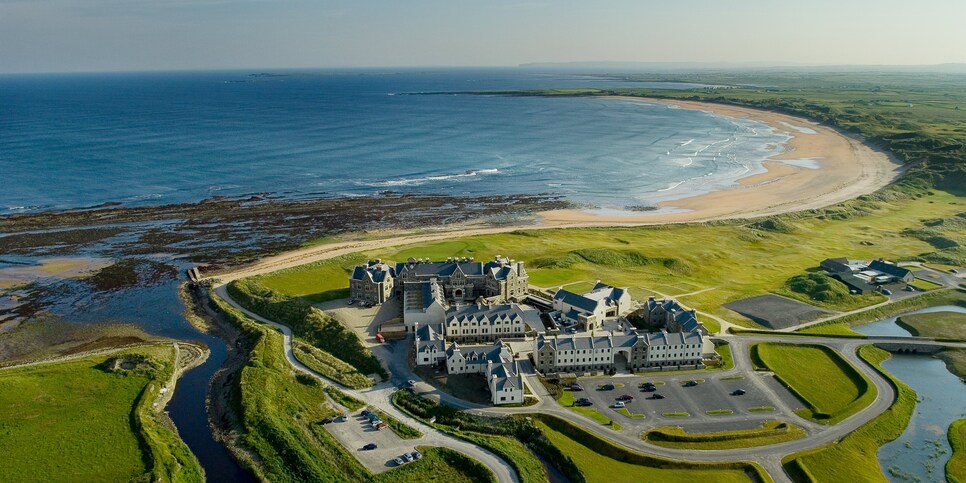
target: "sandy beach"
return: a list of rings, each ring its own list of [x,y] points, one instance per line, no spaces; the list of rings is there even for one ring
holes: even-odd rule
[[[901,165],[882,152],[877,151],[832,129],[801,118],[773,112],[742,107],[689,101],[628,97],[609,98],[670,105],[682,108],[700,110],[714,114],[763,122],[775,130],[791,136],[784,153],[773,157],[763,163],[767,171],[740,179],[733,188],[661,203],[659,207],[687,210],[675,213],[661,213],[621,216],[605,215],[579,210],[555,210],[541,213],[543,223],[550,226],[630,225],[701,221],[714,219],[755,217],[827,206],[873,192],[889,184],[900,174]],[[819,168],[792,166],[782,160],[814,159]]]
[[[252,264],[204,276],[213,276],[225,282],[249,276],[258,275],[351,253],[419,243],[428,243],[451,238],[510,232],[519,229],[614,226],[631,226],[687,222],[731,218],[749,218],[827,206],[873,192],[889,184],[901,173],[901,165],[886,155],[828,128],[801,118],[755,109],[697,102],[643,98],[617,98],[644,102],[674,105],[683,108],[702,110],[716,114],[759,121],[791,136],[786,146],[787,151],[763,163],[767,171],[740,179],[734,188],[668,202],[661,205],[689,210],[681,213],[622,216],[606,216],[579,210],[557,210],[540,212],[536,224],[495,227],[476,222],[426,228],[426,232],[420,233],[404,230],[390,230],[375,239],[333,242],[295,250],[264,258]],[[818,168],[791,166],[780,161],[821,157],[817,162]]]

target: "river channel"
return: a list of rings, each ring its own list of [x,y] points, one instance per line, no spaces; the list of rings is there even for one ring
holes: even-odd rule
[[[966,417],[966,384],[948,370],[943,361],[926,355],[895,354],[882,364],[884,368],[916,391],[918,400],[914,413],[907,428],[899,438],[881,447],[878,452],[878,457],[884,473],[889,480],[895,482],[946,482],[945,465],[951,455],[947,434],[948,427],[955,420]],[[855,331],[868,335],[897,336],[912,336],[909,332],[896,324],[896,316],[872,323],[854,327]],[[937,306],[909,313],[924,313],[944,311],[966,313],[966,309],[956,306]]]

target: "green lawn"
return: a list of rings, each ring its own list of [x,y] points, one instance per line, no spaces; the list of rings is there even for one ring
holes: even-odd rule
[[[700,450],[711,450],[743,448],[769,445],[801,438],[806,435],[805,430],[798,426],[778,421],[767,421],[759,428],[747,430],[725,431],[709,433],[689,433],[677,426],[656,428],[643,434],[642,438],[651,443],[657,445],[672,448]]]
[[[191,452],[151,408],[163,382],[167,382],[172,370],[173,348],[167,345],[134,349],[121,353],[0,371],[0,447],[3,451],[0,467],[0,481],[127,481],[131,480],[188,481],[203,479],[203,472]],[[148,361],[138,364],[138,369],[111,371],[102,368],[106,360],[143,356]]]
[[[663,460],[628,451],[617,447],[561,420],[541,418],[536,418],[536,424],[552,443],[565,455],[574,461],[588,482],[616,483],[649,481],[680,482],[706,481],[723,482],[751,481],[743,470],[748,466],[740,463],[732,465],[700,465]]]
[[[837,443],[786,457],[783,461],[785,468],[794,481],[810,480],[820,482],[834,482],[841,481],[843,475],[848,475],[850,481],[886,481],[876,454],[880,446],[899,437],[906,427],[915,408],[917,393],[900,381],[881,369],[880,363],[892,356],[888,353],[871,345],[860,348],[859,353],[863,359],[871,364],[890,381],[897,391],[898,396],[889,409],[847,436]]]
[[[642,414],[634,413],[630,413],[628,409],[626,408],[620,408],[615,411],[629,418],[636,419],[644,419],[646,415]]]
[[[822,346],[768,343],[758,343],[751,349],[757,353],[757,359],[769,369],[805,403],[808,408],[802,416],[827,424],[833,424],[845,418],[866,406],[875,398],[876,391],[867,379],[833,350]]]
[[[938,289],[944,286],[930,281],[917,278],[909,284],[923,291],[928,291]]]
[[[952,217],[963,209],[957,197],[939,191],[918,199],[876,202],[873,207],[866,203],[848,218],[838,219],[807,213],[789,215],[792,232],[785,233],[763,230],[746,221],[644,227],[529,230],[391,248],[366,254],[359,259],[380,257],[386,260],[404,260],[412,256],[442,259],[452,256],[472,256],[483,261],[497,254],[526,261],[532,285],[554,287],[566,283],[599,279],[610,284],[638,289],[657,288],[674,279],[677,285],[686,284],[686,291],[716,287],[712,290],[687,297],[686,303],[700,310],[743,325],[754,326],[753,322],[723,307],[723,303],[782,289],[789,278],[815,266],[828,256],[845,255],[854,258],[899,258],[932,250],[931,245],[918,238],[901,234],[904,228],[920,228],[924,218]],[[682,251],[680,240],[703,240]],[[889,238],[890,243],[870,246],[865,243]],[[314,293],[324,290],[321,286],[302,291]],[[341,288],[347,286],[347,278],[343,277]]]
[[[966,481],[966,419],[960,419],[952,423],[948,429],[947,436],[953,452],[945,468],[947,479],[950,483],[960,483]]]
[[[942,311],[938,312],[904,315],[898,318],[897,324],[909,331],[913,336],[919,336],[937,338],[960,339],[966,338],[966,313]]]
[[[318,303],[334,299],[348,297],[348,277],[353,267],[366,261],[365,257],[359,254],[352,254],[278,271],[258,278],[264,286],[290,297],[303,297],[313,303]]]

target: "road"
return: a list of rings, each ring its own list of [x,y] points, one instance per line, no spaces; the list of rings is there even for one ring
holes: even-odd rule
[[[503,416],[516,413],[538,413],[551,414],[576,423],[588,431],[629,449],[671,459],[704,462],[731,461],[753,461],[762,465],[776,481],[788,481],[781,464],[782,457],[837,441],[889,408],[897,395],[891,384],[857,355],[858,347],[875,342],[902,342],[908,344],[937,345],[934,341],[923,338],[903,338],[881,337],[865,339],[852,339],[774,334],[770,336],[722,336],[730,343],[735,362],[734,369],[715,373],[717,378],[743,374],[753,390],[768,394],[779,412],[794,419],[794,423],[804,427],[808,433],[805,438],[764,447],[723,450],[692,451],[667,448],[651,445],[641,440],[638,432],[614,431],[584,416],[561,406],[551,399],[535,376],[527,376],[527,383],[540,399],[538,405],[520,408],[496,408],[469,403],[437,390],[424,383],[418,385],[419,392],[435,394],[445,403],[480,415]],[[871,404],[836,425],[825,426],[798,417],[751,368],[748,346],[757,342],[779,342],[793,344],[820,344],[832,347],[869,378],[876,390],[876,397]],[[401,412],[391,404],[390,397],[394,389],[393,381],[419,378],[409,369],[405,350],[388,351],[385,347],[375,347],[377,355],[390,366],[394,379],[363,391],[354,391],[327,379],[301,364],[294,356],[289,328],[246,310],[229,296],[224,285],[219,285],[214,291],[227,302],[250,317],[279,329],[283,332],[286,358],[294,368],[338,387],[361,400],[419,428],[426,435],[415,443],[446,447],[457,450],[480,461],[493,471],[501,482],[516,481],[516,474],[508,463],[488,451],[440,432]],[[966,348],[966,343],[940,343],[944,346]]]
[[[292,343],[292,332],[290,328],[260,316],[247,310],[230,297],[224,284],[214,288],[217,295],[250,318],[279,329],[283,333],[285,355],[286,359],[292,367],[301,372],[311,375],[326,384],[330,384],[337,387],[344,392],[398,419],[418,428],[425,436],[414,440],[408,440],[409,444],[442,447],[458,451],[480,462],[489,468],[501,483],[515,483],[519,481],[516,473],[511,465],[496,455],[484,449],[439,431],[400,411],[392,404],[390,398],[395,389],[391,382],[384,382],[365,390],[354,390],[341,385],[311,370],[295,358]],[[358,448],[347,448],[351,453]]]

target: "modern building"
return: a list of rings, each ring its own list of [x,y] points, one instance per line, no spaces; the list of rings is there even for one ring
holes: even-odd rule
[[[658,368],[663,369],[698,368],[703,367],[703,359],[714,353],[714,346],[706,336],[698,331],[686,332],[669,332],[663,331],[645,334],[605,335],[584,334],[550,337],[539,335],[534,342],[534,362],[537,370],[544,373],[561,372],[571,372],[580,373],[606,371],[627,371],[634,372]]]
[[[605,318],[624,315],[631,310],[631,298],[626,288],[616,288],[597,281],[591,291],[579,294],[560,288],[554,295],[552,303],[554,310],[559,312],[564,319],[577,325],[582,329],[587,331],[600,329]]]
[[[821,262],[820,266],[826,270],[829,276],[846,284],[853,293],[862,294],[874,293],[881,290],[881,286],[896,283],[912,283],[916,277],[911,271],[880,259],[869,262],[858,260],[850,260],[846,258],[829,258]]]

